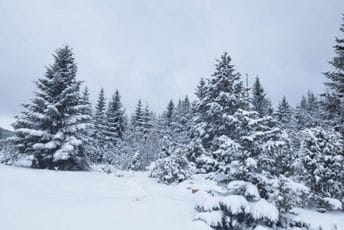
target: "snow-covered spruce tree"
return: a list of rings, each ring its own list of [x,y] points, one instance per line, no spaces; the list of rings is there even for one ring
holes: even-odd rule
[[[209,169],[213,162],[209,161],[209,157],[214,149],[213,141],[218,137],[225,135],[226,136],[232,136],[232,129],[228,125],[227,118],[236,112],[239,108],[243,108],[247,106],[247,101],[245,97],[245,90],[242,82],[240,78],[240,74],[235,71],[234,67],[231,63],[231,57],[226,53],[224,53],[215,65],[216,71],[210,78],[205,81],[201,80],[200,84],[196,92],[197,99],[194,110],[193,126],[191,131],[192,139],[187,155],[188,159],[193,159],[198,169],[203,167]],[[200,152],[195,153],[191,151],[202,150],[205,156],[199,154]],[[199,160],[194,157],[202,157],[202,160]]]
[[[235,71],[234,67],[231,63],[231,57],[225,52],[215,66],[216,71],[208,80],[207,84],[204,86],[205,90],[203,98],[198,102],[198,106],[201,112],[197,114],[197,118],[195,124],[195,130],[196,134],[202,141],[203,146],[207,149],[210,149],[212,145],[212,141],[217,137],[224,135],[231,136],[231,129],[227,126],[225,121],[227,116],[234,114],[239,108],[244,108],[248,102],[245,99],[245,91],[243,85],[243,83],[240,78],[240,74]]]
[[[93,119],[94,129],[92,136],[94,138],[95,144],[95,148],[96,150],[94,155],[96,156],[94,159],[95,163],[99,163],[103,161],[103,158],[106,141],[105,134],[106,120],[106,116],[105,111],[106,101],[103,88],[101,88],[100,93],[99,93],[97,102]]]
[[[103,162],[106,163],[114,164],[118,166],[123,164],[123,158],[127,158],[123,155],[128,151],[128,147],[126,141],[124,141],[125,137],[125,132],[127,124],[126,123],[126,118],[125,113],[118,90],[116,90],[109,102],[108,107],[106,113],[106,117],[105,126],[103,131],[104,137],[104,142],[105,144],[102,150],[103,152]]]
[[[327,91],[322,95],[325,97],[323,101],[323,105],[326,112],[325,117],[329,124],[333,127],[343,135],[344,135],[344,37],[340,38],[336,38],[336,43],[334,47],[336,55],[333,59],[329,62],[334,69],[325,73],[328,81],[324,84],[327,86]],[[344,33],[344,23],[340,26],[340,32]],[[344,15],[342,20],[344,21]]]
[[[31,104],[24,105],[25,110],[14,125],[16,135],[15,142],[18,149],[21,154],[27,154],[32,156],[32,167],[65,170],[80,170],[88,168],[87,153],[83,145],[84,140],[83,137],[84,131],[89,125],[90,116],[85,113],[85,104],[83,104],[80,96],[79,89],[81,82],[76,80],[76,74],[77,70],[72,51],[68,46],[57,50],[54,56],[54,64],[48,67],[45,76],[36,82],[38,89]]]
[[[305,96],[302,96],[300,103],[296,106],[295,113],[296,124],[296,128],[299,129],[299,130],[304,128],[307,127],[308,120],[309,118],[307,108],[307,100]]]
[[[123,138],[125,127],[125,114],[123,106],[121,102],[121,98],[119,93],[117,89],[113,96],[111,101],[109,103],[108,108],[106,113],[106,117],[105,136],[106,140],[110,145],[114,145]]]
[[[82,132],[78,133],[84,136],[83,139],[85,140],[83,144],[84,148],[87,149],[88,156],[90,163],[98,162],[97,161],[98,157],[97,153],[98,151],[97,146],[98,142],[97,141],[94,137],[95,132],[95,128],[94,123],[92,111],[92,106],[90,102],[89,95],[90,95],[89,91],[87,87],[85,87],[82,93],[81,98],[81,104],[85,106],[84,107],[82,112],[87,115],[88,115],[88,119],[87,121],[89,124],[88,128]]]
[[[143,133],[144,121],[144,111],[143,106],[141,100],[139,100],[136,107],[135,111],[131,119],[131,121],[132,127],[137,134],[139,134]]]
[[[172,99],[171,99],[168,104],[167,108],[163,115],[164,119],[165,117],[165,122],[167,127],[171,127],[172,121],[174,114],[175,110],[175,106]]]
[[[259,77],[256,77],[256,79],[253,85],[252,90],[252,99],[251,97],[252,110],[256,111],[259,115],[261,117],[268,115],[272,115],[271,113],[272,111],[271,104],[266,96],[265,90],[264,89],[260,82],[260,81]]]
[[[289,129],[295,124],[291,123],[293,122],[293,110],[291,106],[289,104],[285,96],[283,96],[283,97],[277,108],[277,109],[274,114],[274,118],[278,121],[279,125],[282,129]]]
[[[296,151],[298,150],[300,146],[299,133],[298,135],[299,130],[297,128],[297,120],[295,116],[295,111],[290,105],[287,100],[285,96],[284,96],[278,106],[276,111],[274,112],[273,116],[278,123],[278,125],[282,130],[286,130],[291,142],[291,148]]]
[[[311,200],[309,205],[313,207],[329,209],[336,209],[341,208],[340,202],[333,200],[336,199],[344,202],[344,145],[343,140],[340,134],[334,131],[324,129],[320,127],[313,127],[315,128],[305,129],[302,133],[302,142],[299,154],[300,162],[299,172],[301,179],[311,190],[314,195]]]

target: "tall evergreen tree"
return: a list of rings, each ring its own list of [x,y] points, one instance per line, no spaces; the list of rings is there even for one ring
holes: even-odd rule
[[[150,110],[147,104],[143,112],[143,133],[146,139],[148,137],[154,127],[154,116],[152,112]]]
[[[287,100],[285,96],[283,96],[282,100],[278,106],[276,111],[275,112],[274,116],[277,121],[278,121],[281,128],[284,129],[288,129],[291,127],[293,119],[293,111]]]
[[[170,127],[172,123],[172,121],[174,114],[175,110],[175,106],[172,99],[171,99],[169,103],[168,104],[167,109],[165,113],[166,123],[167,126]]]
[[[87,153],[83,145],[85,129],[89,126],[90,117],[85,112],[88,108],[83,102],[79,90],[81,82],[76,80],[77,67],[74,59],[72,50],[66,45],[65,47],[58,49],[54,55],[54,64],[48,67],[45,76],[37,81],[36,85],[38,89],[31,104],[24,105],[25,110],[14,125],[16,136],[15,142],[20,153],[32,155],[33,159],[32,167],[67,170],[78,170],[88,168]]]
[[[335,127],[336,130],[344,134],[344,37],[342,38],[336,38],[336,43],[334,47],[336,55],[333,59],[329,62],[334,69],[325,73],[328,81],[324,84],[327,86],[327,91],[324,95],[323,105],[326,112],[326,119],[331,126]],[[339,30],[344,34],[344,24],[343,22]],[[343,20],[344,22],[344,15]]]
[[[258,113],[260,117],[266,116],[267,115],[271,115],[270,112],[271,106],[268,99],[266,98],[266,94],[264,89],[260,82],[260,80],[258,76],[257,76],[254,85],[253,83],[252,94],[251,102],[252,104],[252,109]]]
[[[200,113],[198,113],[195,119],[195,131],[197,136],[201,139],[204,146],[207,149],[211,148],[212,142],[215,138],[224,135],[230,135],[231,129],[226,124],[229,122],[226,120],[230,119],[230,115],[234,114],[239,108],[244,108],[246,105],[245,94],[245,90],[243,86],[243,83],[240,78],[240,74],[235,71],[234,67],[231,63],[231,57],[225,52],[217,62],[215,72],[208,81],[208,83],[204,86],[204,93],[202,93],[202,98],[200,98],[197,106]]]
[[[106,118],[105,111],[106,101],[103,88],[102,88],[99,93],[95,111],[94,119],[95,133],[95,138],[97,138],[103,145],[104,139],[105,119]]]
[[[139,132],[143,133],[144,121],[144,111],[143,107],[142,102],[140,99],[137,104],[136,108],[131,120],[132,127],[138,132]]]
[[[111,143],[109,144],[116,145],[117,142],[123,138],[125,127],[125,119],[124,110],[123,106],[121,102],[121,98],[119,93],[117,89],[113,96],[111,101],[109,102],[108,109],[106,115],[106,122],[107,122],[105,130],[106,140]]]

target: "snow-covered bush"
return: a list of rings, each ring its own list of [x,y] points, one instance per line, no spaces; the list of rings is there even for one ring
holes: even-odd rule
[[[134,155],[128,168],[130,170],[137,171],[141,171],[145,170],[145,168],[143,164],[142,153],[139,151],[137,151]]]
[[[18,159],[19,155],[15,148],[15,147],[11,141],[11,138],[6,138],[8,139],[4,139],[0,140],[0,164],[7,164],[12,165]]]
[[[180,151],[177,150],[175,153],[170,156],[160,159],[152,163],[150,167],[150,172],[149,176],[153,178],[157,178],[158,182],[167,184],[178,183],[190,178],[191,174],[191,169],[190,171],[189,163],[187,160]]]
[[[250,182],[240,181],[233,181],[228,184],[228,192],[226,195],[219,197],[213,197],[209,199],[204,203],[197,205],[196,209],[202,213],[195,218],[204,221],[215,229],[231,229],[235,230],[248,229],[254,229],[258,226],[272,227],[276,225],[279,219],[279,212],[275,206],[266,200],[260,197],[257,187]],[[210,214],[212,218],[208,218]]]

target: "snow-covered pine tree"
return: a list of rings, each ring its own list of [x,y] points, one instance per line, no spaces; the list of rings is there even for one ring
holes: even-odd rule
[[[187,155],[187,159],[194,160],[195,166],[201,171],[205,171],[201,168],[206,168],[208,172],[213,166],[215,171],[214,162],[211,157],[211,152],[216,150],[214,144],[214,140],[222,135],[232,137],[232,128],[227,125],[227,121],[238,109],[247,107],[247,99],[245,96],[245,90],[243,86],[243,83],[240,78],[240,74],[235,71],[234,67],[231,63],[231,57],[226,53],[224,53],[215,65],[215,71],[210,78],[205,81],[202,79],[196,91],[197,99],[194,108],[194,115],[191,133],[192,139]]]
[[[85,140],[86,140],[83,144],[84,148],[87,149],[89,161],[92,163],[97,161],[98,156],[97,155],[97,141],[93,136],[95,132],[94,122],[93,117],[92,110],[92,106],[89,98],[90,94],[88,89],[86,86],[82,92],[81,99],[81,104],[84,105],[84,109],[83,113],[88,115],[89,119],[88,118],[89,127],[83,132],[79,135],[83,135]]]
[[[121,97],[118,90],[116,90],[113,96],[111,101],[109,102],[108,107],[106,114],[106,124],[105,131],[106,141],[107,141],[109,145],[111,145],[115,146],[118,141],[122,140],[124,134],[125,128],[125,114],[123,106],[121,102]]]
[[[272,115],[270,114],[271,110],[271,104],[267,98],[266,99],[266,94],[264,89],[260,82],[260,80],[258,76],[257,76],[255,81],[253,85],[252,92],[251,105],[252,103],[252,110],[257,112],[261,118],[262,117],[268,115]]]
[[[94,117],[93,116],[94,131],[92,135],[96,143],[96,153],[93,155],[96,155],[95,161],[99,163],[103,161],[104,150],[106,142],[105,134],[106,120],[106,116],[105,111],[106,101],[105,97],[104,90],[102,87],[101,89],[98,96]]]
[[[334,47],[336,55],[333,59],[329,62],[334,69],[325,73],[328,81],[324,84],[327,86],[327,91],[322,95],[325,97],[323,101],[324,108],[326,112],[325,117],[329,124],[333,127],[343,135],[344,135],[344,37],[340,38],[336,38],[336,43]],[[344,34],[344,24],[343,22],[339,30]],[[344,22],[344,15],[343,20]]]
[[[143,106],[141,100],[139,100],[136,107],[135,111],[132,117],[131,122],[132,126],[135,131],[135,132],[139,133],[143,133],[144,125],[144,111]]]
[[[341,208],[342,205],[335,205],[341,203],[332,199],[337,199],[343,202],[344,198],[344,144],[340,133],[330,130],[325,130],[320,127],[313,127],[315,128],[305,129],[302,133],[302,142],[299,154],[299,160],[300,162],[298,171],[302,181],[311,189],[312,194],[314,194],[310,206],[313,207],[329,209],[336,209]]]
[[[224,135],[231,136],[231,131],[230,127],[226,126],[226,119],[240,108],[244,108],[246,105],[245,94],[245,90],[243,86],[243,83],[240,78],[240,74],[235,71],[234,67],[231,63],[231,57],[226,53],[224,53],[215,65],[216,70],[215,72],[204,86],[204,94],[201,99],[199,97],[198,107],[200,111],[197,115],[195,122],[195,128],[194,133],[200,138],[205,149],[211,149],[213,140],[217,137]]]
[[[201,106],[200,101],[203,100],[204,97],[206,92],[206,83],[204,79],[202,77],[195,91],[196,99],[192,104],[192,108],[193,116],[194,114],[193,120],[196,120],[192,123],[198,123],[200,118],[199,114],[203,113],[204,112],[204,108]]]
[[[297,121],[294,108],[291,107],[287,100],[285,96],[283,96],[283,97],[277,108],[278,109],[274,112],[273,116],[278,123],[279,128],[286,131],[290,139],[291,143],[291,147],[296,151],[300,146],[299,133],[298,135],[299,130],[297,128]]]
[[[172,121],[174,114],[175,110],[175,106],[172,99],[171,99],[168,104],[167,108],[164,114],[163,115],[166,121],[165,120],[166,124],[167,127],[171,127]]]
[[[293,115],[293,110],[291,106],[289,104],[285,96],[283,96],[283,97],[277,108],[277,109],[274,114],[274,118],[279,122],[279,126],[283,129],[289,129],[292,127]]]
[[[64,48],[58,49],[54,55],[54,64],[48,67],[45,76],[36,82],[38,89],[31,104],[24,105],[25,110],[14,125],[16,135],[15,142],[20,153],[32,155],[33,159],[32,167],[66,170],[79,170],[88,168],[87,153],[83,145],[84,140],[83,137],[84,130],[89,126],[89,115],[85,113],[86,107],[82,102],[79,90],[81,82],[76,80],[77,67],[73,55],[72,51],[67,45]]]
[[[153,114],[153,113],[148,106],[147,104],[143,112],[143,134],[145,139],[148,139],[153,130],[155,126],[155,118]]]
[[[295,113],[296,124],[296,128],[299,129],[299,130],[304,128],[307,127],[308,120],[309,118],[307,108],[307,100],[305,96],[302,96],[300,103],[296,106]]]

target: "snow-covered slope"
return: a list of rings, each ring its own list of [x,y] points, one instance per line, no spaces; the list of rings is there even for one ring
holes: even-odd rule
[[[38,170],[10,167],[0,165],[0,229],[9,230],[70,230],[81,229],[85,230],[92,229],[159,230],[207,230],[211,229],[201,221],[193,221],[196,214],[194,207],[196,203],[206,195],[205,190],[215,186],[212,182],[203,180],[199,177],[195,178],[193,184],[186,182],[176,186],[170,186],[158,184],[143,173],[130,173],[120,172],[116,174],[108,174],[93,172],[69,172]],[[314,222],[313,226],[323,225],[324,230],[331,230],[332,223],[337,225],[337,230],[344,230],[344,213],[328,214],[322,214],[311,211],[298,210],[305,220]],[[199,188],[198,192],[192,193],[192,188]]]

